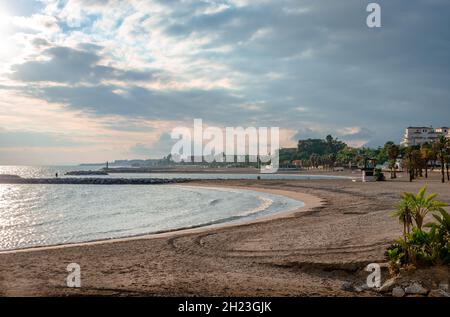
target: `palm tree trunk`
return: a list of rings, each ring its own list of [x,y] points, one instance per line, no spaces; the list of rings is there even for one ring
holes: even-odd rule
[[[445,179],[444,166],[444,162],[445,162],[443,153],[442,152],[440,157],[441,163],[441,173],[442,177],[441,179],[442,183],[445,183]]]
[[[426,166],[425,169],[425,178],[428,178],[428,166]]]
[[[404,229],[406,233],[404,235],[404,239],[406,248],[405,250],[406,254],[406,258],[408,262],[411,260],[410,257],[409,246],[407,242],[407,238],[410,232],[410,224],[411,220],[410,217],[409,210],[410,209],[406,210],[406,218],[404,223],[405,227],[405,229]]]
[[[405,243],[406,245],[407,241],[407,227],[406,218],[403,224],[404,226],[403,231],[403,235]]]
[[[416,222],[417,226],[418,229],[422,229],[423,223],[423,219],[419,218],[416,218]]]

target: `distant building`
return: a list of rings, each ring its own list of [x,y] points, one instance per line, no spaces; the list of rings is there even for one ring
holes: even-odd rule
[[[405,133],[403,137],[402,145],[408,146],[421,145],[425,143],[430,143],[436,141],[442,134],[450,138],[450,128],[448,127],[435,128],[431,127],[409,127],[405,129]]]

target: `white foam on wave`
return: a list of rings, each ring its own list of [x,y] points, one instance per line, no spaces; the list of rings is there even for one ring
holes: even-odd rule
[[[257,195],[256,198],[260,200],[261,202],[257,207],[246,210],[240,211],[236,213],[235,217],[244,217],[253,215],[266,210],[273,204],[274,200],[270,199],[269,197],[265,197],[261,195]],[[244,189],[238,189],[219,187],[196,186],[194,187],[190,186],[176,185],[175,186],[185,189],[196,189],[194,188],[206,190],[221,191],[233,193],[245,193],[251,195],[258,193],[256,191]],[[215,199],[210,202],[211,205],[213,205],[221,200]]]
[[[259,196],[256,197],[261,201],[261,204],[258,206],[252,209],[242,212],[238,213],[238,216],[243,216],[241,217],[253,215],[266,210],[272,205],[274,201],[271,199],[267,197]]]

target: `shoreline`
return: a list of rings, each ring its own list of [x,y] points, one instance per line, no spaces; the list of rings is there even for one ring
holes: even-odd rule
[[[402,235],[402,226],[390,215],[402,192],[416,192],[425,185],[430,193],[438,193],[439,201],[450,202],[450,192],[447,184],[441,184],[438,176],[410,183],[406,178],[383,182],[367,183],[356,183],[346,180],[223,180],[196,181],[195,185],[216,187],[227,186],[254,190],[287,191],[289,195],[306,194],[319,198],[323,204],[309,211],[291,212],[278,217],[242,224],[209,228],[199,228],[161,234],[98,242],[14,251],[0,254],[0,296],[221,296],[227,297],[308,296],[380,296],[368,290],[357,292],[347,289],[344,285],[364,285],[368,274],[364,269],[368,263],[382,263],[386,260],[384,254],[386,247]],[[81,268],[82,287],[77,289],[66,287],[67,269],[68,263],[78,263]]]
[[[249,180],[274,180],[345,180],[359,181],[363,178],[361,176],[349,175],[318,174],[285,173],[251,174],[239,173],[235,174],[231,173],[211,173],[211,175],[228,175],[228,177],[193,178],[185,177],[169,177],[165,178],[157,177],[138,177],[134,178],[118,177],[108,177],[112,175],[101,177],[96,176],[88,177],[23,177],[16,175],[6,175],[0,174],[0,184],[12,184],[19,185],[23,184],[50,185],[155,185],[172,184],[205,181],[238,180],[246,181]],[[200,175],[209,173],[178,173],[181,175]],[[247,176],[241,178],[234,175],[242,175]],[[254,178],[247,177],[252,175]]]
[[[203,233],[211,230],[249,225],[256,223],[291,217],[298,213],[308,212],[315,208],[322,206],[324,202],[319,198],[311,195],[300,193],[294,193],[290,191],[249,187],[227,186],[216,186],[212,185],[206,186],[200,183],[191,183],[187,184],[160,184],[160,186],[165,186],[169,185],[173,186],[186,187],[193,186],[191,187],[216,188],[227,188],[237,190],[241,189],[283,196],[303,202],[304,206],[292,210],[282,211],[248,220],[243,217],[242,221],[237,220],[226,221],[222,223],[214,224],[201,225],[171,229],[158,232],[142,234],[117,238],[104,239],[81,242],[68,243],[43,246],[38,246],[7,250],[0,250],[0,255],[4,254],[22,252],[28,252],[57,249],[75,247],[82,247],[86,245],[93,245],[105,243],[112,243],[146,239],[150,239],[169,238],[180,235],[196,233]]]

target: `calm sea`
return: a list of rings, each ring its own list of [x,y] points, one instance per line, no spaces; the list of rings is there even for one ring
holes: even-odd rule
[[[0,184],[0,250],[5,250],[117,238],[191,227],[214,225],[226,222],[236,222],[253,219],[265,215],[292,210],[303,206],[302,202],[281,196],[246,190],[194,187],[175,185],[156,185],[144,186],[122,185],[109,186],[87,185],[72,185]],[[81,169],[77,167],[10,167],[2,166],[0,170],[0,174],[14,174],[26,177],[51,177],[57,172],[62,175],[65,171]],[[177,177],[173,174],[152,176],[153,177]],[[114,177],[129,177],[121,174]],[[132,177],[143,177],[133,174]]]

